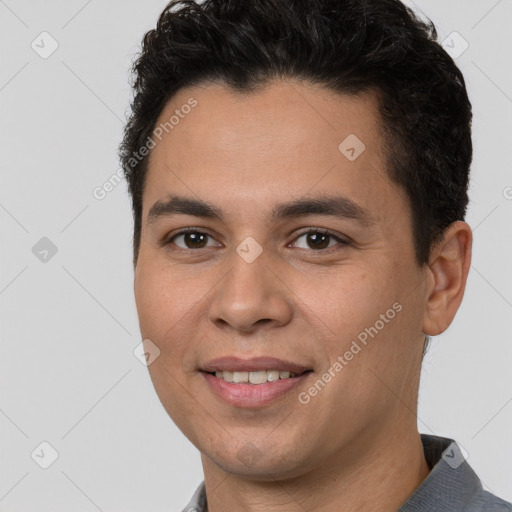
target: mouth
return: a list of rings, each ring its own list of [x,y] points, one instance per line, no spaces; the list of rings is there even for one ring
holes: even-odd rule
[[[250,371],[241,371],[231,370],[203,372],[230,383],[259,385],[280,380],[296,378],[313,371],[312,369],[305,370],[301,372],[293,372],[284,370],[276,370],[266,369],[268,370]]]
[[[251,408],[266,406],[278,398],[284,399],[285,396],[292,397],[291,391],[295,389],[314,372],[313,368],[297,363],[271,357],[260,357],[249,359],[244,359],[229,356],[210,361],[202,366],[200,370],[214,395],[220,398],[223,402],[236,407]]]

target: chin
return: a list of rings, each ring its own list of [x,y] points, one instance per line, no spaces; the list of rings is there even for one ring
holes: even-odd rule
[[[278,453],[274,448],[268,447],[264,448],[255,446],[253,443],[249,442],[236,449],[232,449],[228,452],[210,454],[210,451],[203,452],[203,456],[205,456],[226,473],[238,475],[250,478],[259,481],[273,481],[296,477],[304,473],[307,466],[304,461],[297,459],[297,450],[289,450],[295,456],[292,458],[282,450]]]

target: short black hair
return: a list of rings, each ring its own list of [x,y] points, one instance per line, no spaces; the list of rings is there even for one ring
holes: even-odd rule
[[[128,183],[134,215],[133,262],[137,263],[141,232],[142,198],[149,155],[140,158],[139,151],[147,142],[165,105],[178,90],[187,86],[220,82],[239,92],[250,92],[263,87],[273,79],[292,78],[327,87],[336,92],[355,95],[369,90],[378,93],[379,110],[386,150],[386,172],[392,181],[402,186],[408,197],[413,219],[412,229],[416,262],[420,267],[428,262],[434,244],[442,238],[445,228],[457,220],[464,220],[468,201],[467,193],[472,155],[471,125],[472,112],[462,72],[437,40],[436,28],[431,20],[423,21],[399,0],[206,0],[202,2],[183,0],[169,2],[159,17],[156,28],[144,34],[141,52],[132,67],[134,96],[119,153],[122,168]]]

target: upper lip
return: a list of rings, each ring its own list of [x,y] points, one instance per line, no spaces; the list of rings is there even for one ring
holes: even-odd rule
[[[224,356],[209,361],[202,366],[201,370],[206,372],[227,371],[254,371],[271,370],[288,371],[292,373],[299,374],[311,369],[306,366],[274,357],[264,356],[247,359],[231,356]]]

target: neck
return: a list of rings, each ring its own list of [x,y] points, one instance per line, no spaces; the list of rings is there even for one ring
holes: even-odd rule
[[[311,469],[297,477],[270,481],[252,480],[248,477],[224,472],[208,458],[202,457],[208,506],[208,512],[221,512],[225,510],[243,510],[247,512],[265,511],[296,512],[306,510],[310,512],[352,512],[356,511],[375,512],[395,512],[419,486],[429,473],[429,468],[425,459],[420,436],[415,426],[408,431],[396,430],[392,433],[380,431],[377,436],[360,437],[341,452],[333,453],[331,460],[324,460],[322,465]]]

